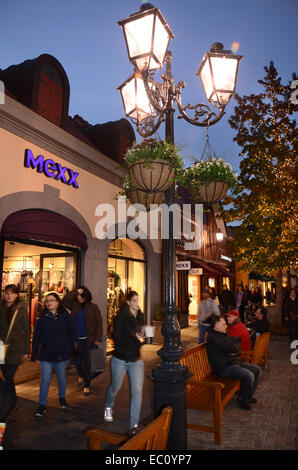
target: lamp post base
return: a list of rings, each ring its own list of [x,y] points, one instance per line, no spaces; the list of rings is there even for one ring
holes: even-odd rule
[[[163,407],[170,406],[173,408],[173,413],[167,447],[168,450],[187,450],[187,425],[186,392],[186,382],[190,375],[187,367],[180,367],[176,369],[167,369],[157,366],[152,372],[151,380],[154,382],[154,412],[155,416],[159,415]]]

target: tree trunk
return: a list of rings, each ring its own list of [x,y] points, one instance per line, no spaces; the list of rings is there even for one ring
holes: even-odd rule
[[[290,290],[291,288],[291,272],[290,270],[291,269],[287,270],[287,285]]]
[[[275,323],[275,327],[277,328],[281,328],[282,326],[282,270],[277,271],[276,280],[276,302]]]

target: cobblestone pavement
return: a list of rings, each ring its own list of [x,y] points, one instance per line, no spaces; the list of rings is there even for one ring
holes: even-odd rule
[[[114,411],[115,422],[111,423],[103,423],[103,414],[105,393],[110,380],[109,363],[111,357],[107,357],[107,370],[93,381],[90,396],[84,397],[77,383],[77,375],[73,366],[67,370],[68,382],[66,398],[71,408],[61,411],[58,406],[57,386],[56,377],[53,377],[48,397],[47,416],[35,419],[34,414],[38,404],[39,378],[17,386],[17,393],[20,399],[19,409],[7,419],[7,430],[2,444],[6,449],[51,450],[79,450],[86,449],[85,431],[90,427],[95,426],[115,432],[125,433],[129,426],[129,383],[126,377],[116,400]],[[263,370],[259,385],[255,395],[258,400],[251,411],[241,410],[234,397],[224,409],[222,424],[222,446],[215,445],[212,434],[192,430],[188,430],[188,449],[266,449],[293,450],[298,449],[297,431],[298,427],[298,366],[290,363],[290,350],[287,337],[273,337],[270,346],[270,359],[268,372]],[[142,352],[145,363],[145,378],[141,419],[145,424],[153,418],[153,384],[147,376],[160,361],[156,353],[160,346],[152,345],[145,345]],[[196,345],[197,330],[194,326],[182,331],[182,347],[187,349]],[[203,424],[212,423],[212,413],[198,411],[188,411],[188,416],[191,422]]]

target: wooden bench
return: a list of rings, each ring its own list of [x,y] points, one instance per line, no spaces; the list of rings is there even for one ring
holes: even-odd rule
[[[214,433],[215,443],[220,445],[221,441],[221,423],[223,408],[240,388],[240,380],[218,377],[212,374],[206,351],[206,343],[203,343],[185,352],[180,359],[180,363],[188,367],[193,376],[187,383],[187,409],[213,411],[213,427],[209,426],[201,426],[194,424],[188,423],[187,428]]]
[[[253,350],[249,351],[242,351],[241,356],[243,361],[258,365],[264,365],[266,371],[268,368],[268,351],[271,332],[266,332],[256,337],[254,346]]]
[[[101,450],[101,442],[105,442],[117,446],[121,445],[117,450],[165,450],[166,448],[168,437],[172,416],[172,407],[165,407],[162,411],[161,415],[155,419],[137,434],[135,436],[131,437],[114,433],[96,428],[92,428],[87,431],[85,435],[88,441],[88,450]]]

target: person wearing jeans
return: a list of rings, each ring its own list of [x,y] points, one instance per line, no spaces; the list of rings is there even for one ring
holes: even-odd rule
[[[39,399],[39,404],[46,407],[47,403],[47,399],[49,387],[51,380],[54,368],[58,382],[58,388],[59,392],[58,394],[60,402],[65,399],[66,387],[66,370],[69,360],[68,358],[67,360],[60,362],[52,362],[40,361],[41,375],[41,379]]]
[[[138,426],[142,401],[142,394],[144,378],[144,362],[140,359],[134,362],[130,361],[125,361],[113,356],[111,363],[112,382],[107,393],[105,406],[112,409],[114,405],[114,401],[117,394],[121,387],[125,374],[128,373],[130,382],[131,394],[130,419],[130,429],[133,429]]]
[[[65,399],[66,389],[66,370],[72,351],[77,340],[77,333],[71,316],[64,308],[61,303],[59,296],[55,293],[46,295],[45,308],[40,318],[37,323],[35,330],[32,347],[31,361],[35,362],[39,350],[39,358],[41,370],[41,378],[39,400],[39,407],[35,414],[36,417],[44,416],[46,412],[47,397],[53,371],[55,369],[58,382],[58,395],[61,408],[66,408],[67,404]]]
[[[104,414],[104,420],[107,422],[113,422],[113,415],[112,411],[114,404],[115,398],[121,387],[125,374],[128,373],[131,391],[130,414],[130,435],[135,434],[139,428],[139,422],[142,400],[142,395],[144,376],[144,361],[140,359],[141,335],[141,331],[144,324],[143,315],[138,306],[138,295],[134,290],[128,294],[126,303],[121,308],[119,312],[114,319],[113,330],[113,337],[115,345],[113,354],[114,356],[111,361],[111,383],[107,391]]]
[[[213,373],[219,377],[240,379],[240,390],[238,398],[238,403],[240,407],[247,410],[251,410],[251,404],[257,401],[253,396],[258,384],[261,370],[257,365],[245,363],[241,360],[240,355],[241,348],[240,343],[241,339],[237,337],[228,337],[226,334],[227,326],[224,318],[213,315],[209,318],[210,325],[208,332],[206,348],[208,357]]]
[[[252,398],[255,391],[257,387],[261,370],[259,366],[252,364],[247,363],[243,363],[240,365],[232,365],[227,367],[220,372],[220,377],[233,378],[240,379],[240,390],[239,395],[244,403],[255,403],[257,400]]]

